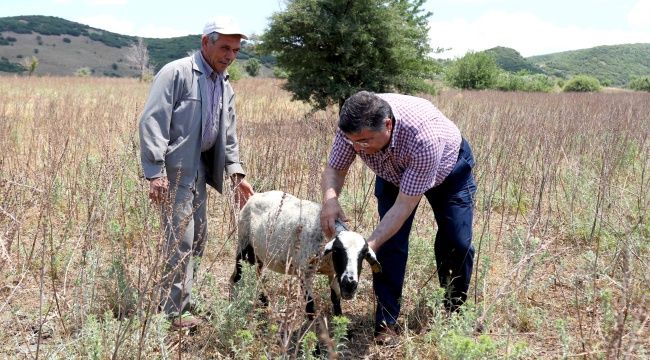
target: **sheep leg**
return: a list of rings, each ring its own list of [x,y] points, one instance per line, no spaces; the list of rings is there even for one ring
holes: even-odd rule
[[[340,298],[334,289],[331,289],[331,296],[330,296],[332,304],[333,310],[333,314],[336,316],[341,316],[342,314],[341,303]]]
[[[243,249],[237,253],[235,265],[235,269],[230,279],[231,284],[235,284],[241,280],[242,268],[241,259],[245,260],[252,265],[256,264],[255,263],[255,253],[253,247],[249,244]]]
[[[251,245],[247,245],[243,250],[239,251],[236,258],[235,269],[230,279],[230,298],[232,297],[233,289],[233,285],[241,280],[242,268],[241,260],[245,260],[252,265],[256,264],[256,274],[258,278],[260,277],[262,272],[263,264],[255,255],[254,249]],[[264,292],[260,292],[258,299],[262,306],[267,307],[269,302],[267,297]]]
[[[341,301],[339,285],[334,275],[329,275],[330,288],[331,292],[330,297],[332,303],[333,313],[336,316],[342,316]]]
[[[315,303],[312,294],[313,290],[312,288],[313,280],[313,276],[308,269],[305,273],[305,277],[301,279],[301,286],[304,292],[306,302],[305,311],[309,320],[312,321],[315,319],[316,312],[315,307]]]
[[[315,310],[315,305],[314,300],[311,294],[307,292],[306,293],[305,295],[306,299],[306,306],[305,310],[307,314],[308,319],[312,322],[315,318],[316,311]]]

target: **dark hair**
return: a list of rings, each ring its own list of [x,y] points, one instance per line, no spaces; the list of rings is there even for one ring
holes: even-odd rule
[[[360,91],[347,99],[341,109],[340,113],[338,126],[344,133],[349,134],[357,133],[365,128],[368,128],[373,131],[382,131],[385,127],[384,121],[387,117],[393,119],[392,111],[388,103],[372,92],[364,91]]]

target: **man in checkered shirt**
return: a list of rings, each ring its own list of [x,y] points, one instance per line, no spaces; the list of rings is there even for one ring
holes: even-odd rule
[[[438,275],[441,286],[446,289],[445,306],[450,311],[456,311],[466,300],[473,266],[472,225],[474,195],[477,189],[471,172],[475,163],[469,144],[463,139],[457,126],[448,119],[428,100],[399,94],[378,94],[362,91],[347,99],[340,112],[339,124],[327,166],[322,175],[323,206],[321,216],[322,228],[326,235],[333,236],[335,229],[334,223],[336,219],[346,220],[338,199],[349,167],[358,155],[376,175],[375,189],[381,221],[368,239],[368,245],[376,254],[384,272],[373,274],[373,285],[377,300],[375,338],[378,343],[384,343],[394,335],[398,318],[408,251],[408,240],[416,208],[423,194],[431,205],[438,227],[435,243],[435,251]]]

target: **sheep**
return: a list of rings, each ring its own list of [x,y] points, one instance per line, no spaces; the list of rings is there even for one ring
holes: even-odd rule
[[[281,191],[270,191],[253,195],[242,209],[238,224],[239,230],[235,269],[230,279],[231,287],[241,279],[241,259],[258,266],[258,274],[265,267],[278,273],[296,275],[300,275],[307,300],[306,311],[309,318],[313,319],[315,312],[312,294],[313,275],[317,273],[328,275],[331,291],[331,298],[334,315],[342,315],[340,299],[350,300],[356,293],[363,258],[368,261],[373,272],[381,272],[381,267],[373,250],[369,248],[365,239],[360,234],[348,230],[342,223],[337,221],[337,233],[334,239],[326,243],[322,254],[321,247],[326,240],[321,228],[320,219],[321,205],[311,201],[303,200]]]

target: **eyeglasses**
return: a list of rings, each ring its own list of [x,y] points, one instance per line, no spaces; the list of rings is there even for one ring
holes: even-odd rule
[[[343,135],[343,140],[348,144],[352,146],[356,145],[363,149],[364,149],[370,146],[370,144],[366,141],[358,142],[360,141],[353,141],[344,136]]]

